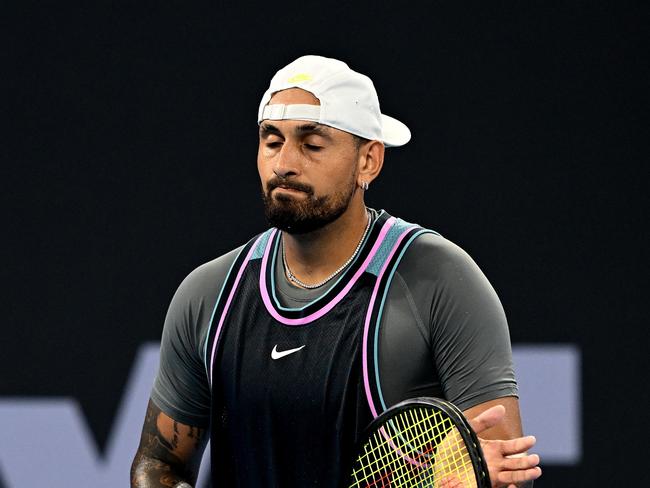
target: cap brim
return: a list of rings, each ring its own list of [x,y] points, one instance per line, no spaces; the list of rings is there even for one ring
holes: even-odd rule
[[[382,130],[383,142],[386,147],[395,147],[405,145],[411,138],[411,133],[408,127],[403,123],[396,119],[383,114],[381,115],[382,121]]]

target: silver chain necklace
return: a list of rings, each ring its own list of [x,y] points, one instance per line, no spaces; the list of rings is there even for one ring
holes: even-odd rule
[[[346,262],[325,279],[318,283],[310,285],[303,282],[294,275],[289,268],[287,263],[284,242],[282,248],[282,259],[286,277],[292,282],[306,289],[314,289],[322,286],[331,280],[341,272],[352,262],[359,252],[369,230],[372,219],[368,210],[366,208],[367,222],[365,230],[354,252]]]

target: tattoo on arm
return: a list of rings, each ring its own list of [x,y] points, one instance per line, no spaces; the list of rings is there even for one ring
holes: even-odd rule
[[[148,406],[139,447],[131,468],[131,487],[136,488],[171,487],[182,481],[194,483],[200,461],[200,453],[204,440],[205,429],[185,425],[174,421],[171,429],[161,429],[160,419],[162,414],[161,410],[150,400]]]

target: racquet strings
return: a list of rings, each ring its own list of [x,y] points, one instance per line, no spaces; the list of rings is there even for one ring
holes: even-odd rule
[[[364,446],[353,468],[350,487],[392,487],[476,488],[477,484],[470,455],[460,434],[451,419],[441,411],[419,407],[402,411],[382,424],[370,437]]]

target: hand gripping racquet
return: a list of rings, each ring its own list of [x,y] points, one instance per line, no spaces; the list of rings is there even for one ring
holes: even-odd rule
[[[433,398],[416,398],[402,402],[387,410],[372,422],[361,439],[349,478],[342,486],[350,488],[365,487],[442,488],[491,488],[488,469],[477,437],[458,408],[446,401]]]

